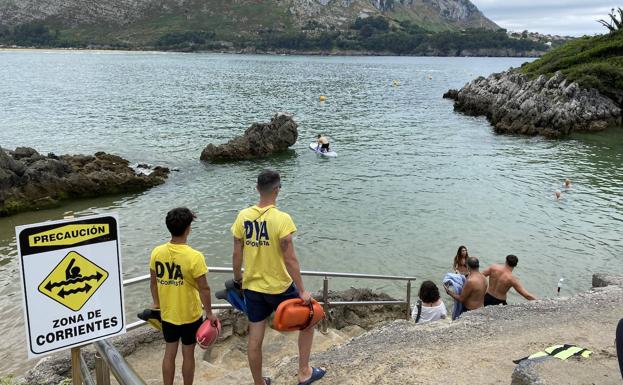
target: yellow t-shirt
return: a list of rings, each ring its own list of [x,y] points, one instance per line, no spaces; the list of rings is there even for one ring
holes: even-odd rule
[[[281,239],[296,231],[296,227],[288,214],[280,211],[273,205],[261,208],[255,205],[241,211],[238,215],[236,220],[231,227],[231,231],[234,237],[243,241],[243,255],[244,261],[243,288],[267,294],[278,294],[284,292],[293,282],[285,267],[283,254],[280,245]]]
[[[160,303],[162,320],[173,324],[180,325],[194,322],[202,316],[202,307],[197,284],[195,279],[207,273],[208,269],[203,254],[187,245],[183,244],[173,244],[169,242],[154,248],[151,255],[150,264],[150,269],[156,272],[158,294]]]

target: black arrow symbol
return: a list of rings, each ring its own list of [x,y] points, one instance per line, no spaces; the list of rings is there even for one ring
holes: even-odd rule
[[[97,273],[90,276],[82,277],[77,278],[64,281],[56,282],[49,281],[45,286],[46,291],[47,290],[51,292],[54,287],[59,287],[74,283],[78,283],[86,281],[96,279],[94,280],[100,281],[103,276],[103,274],[102,273],[98,271]]]
[[[73,289],[66,291],[62,288],[58,293],[58,295],[62,298],[63,298],[68,295],[77,293],[82,292],[88,293],[92,287],[87,283],[84,287]]]

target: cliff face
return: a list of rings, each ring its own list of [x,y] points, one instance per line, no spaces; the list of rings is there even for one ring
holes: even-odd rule
[[[251,26],[277,26],[286,29],[291,26],[302,26],[312,21],[326,28],[341,29],[346,28],[358,17],[373,16],[382,14],[396,20],[409,20],[423,27],[433,30],[456,30],[469,27],[497,29],[497,25],[488,19],[468,0],[263,0],[259,2],[255,0],[241,0],[224,2],[220,0],[19,0],[0,0],[0,25],[13,26],[36,21],[54,22],[61,27],[71,27],[104,24],[125,25],[142,21],[157,21],[165,24],[173,20],[177,23],[186,23],[193,26],[201,24],[208,30],[213,16],[230,19],[234,27],[232,32],[240,32]]]
[[[621,125],[621,110],[611,98],[601,95],[596,89],[582,89],[577,83],[567,81],[559,71],[549,79],[543,75],[532,81],[528,76],[517,72],[510,71],[491,75],[487,78],[480,77],[471,82],[458,91],[452,90],[443,96],[455,100],[454,109],[472,116],[486,116],[493,125],[496,132],[554,137],[565,136],[575,131],[591,132]]]

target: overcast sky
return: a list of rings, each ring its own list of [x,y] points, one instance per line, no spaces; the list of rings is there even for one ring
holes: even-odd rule
[[[508,30],[517,31],[529,30],[535,32],[576,36],[589,35],[606,32],[605,28],[599,25],[596,20],[606,18],[611,9],[623,5],[623,0],[471,0],[487,17],[495,22],[500,26]]]

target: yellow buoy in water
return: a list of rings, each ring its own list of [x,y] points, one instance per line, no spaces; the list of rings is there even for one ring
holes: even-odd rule
[[[319,101],[323,102],[326,101],[326,96],[322,95],[319,97]]]

